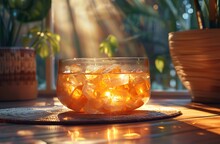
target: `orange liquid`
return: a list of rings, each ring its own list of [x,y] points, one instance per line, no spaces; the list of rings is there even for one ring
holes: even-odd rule
[[[121,113],[128,112],[140,107],[148,101],[150,96],[150,77],[148,73],[139,72],[141,73],[125,73],[121,74],[114,73],[98,74],[92,73],[94,74],[58,74],[57,91],[57,95],[62,104],[71,109],[77,112],[82,112],[95,114],[110,113]]]

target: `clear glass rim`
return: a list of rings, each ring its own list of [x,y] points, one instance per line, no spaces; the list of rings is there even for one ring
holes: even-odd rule
[[[79,61],[91,61],[89,62],[94,61],[103,61],[107,60],[109,61],[113,60],[120,61],[131,61],[144,60],[148,60],[148,57],[103,57],[105,58],[101,57],[103,58],[75,58],[63,59],[59,59],[60,62],[64,62]]]
[[[98,66],[104,66],[103,68],[109,67],[110,68],[116,67],[120,65],[123,66],[127,66],[122,68],[123,69],[126,71],[114,72],[111,73],[115,74],[131,73],[135,73],[137,72],[133,72],[137,69],[143,71],[143,73],[148,72],[149,72],[149,62],[148,57],[111,57],[109,58],[107,57],[103,58],[82,58],[64,59],[60,59],[59,62],[59,72],[57,73],[70,73],[75,74],[79,73],[88,74],[95,74],[94,72],[86,72],[87,66],[95,66],[97,68],[101,68]],[[82,71],[78,72],[65,72],[69,67],[73,66],[77,67],[75,69],[80,66],[82,66]],[[102,74],[102,72],[97,72],[96,74]],[[91,68],[93,67],[89,67]]]

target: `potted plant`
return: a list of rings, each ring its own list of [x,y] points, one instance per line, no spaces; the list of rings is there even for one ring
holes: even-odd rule
[[[45,20],[51,7],[51,0],[1,0],[0,3],[0,101],[15,100],[21,100],[32,99],[37,97],[37,88],[36,71],[36,67],[35,54],[38,54],[40,57],[45,58],[49,55],[55,53],[59,51],[59,36],[45,29]]]
[[[199,28],[198,30],[191,30],[187,31],[173,32],[169,33],[169,44],[171,56],[174,66],[180,79],[185,86],[191,93],[193,102],[210,103],[220,103],[220,98],[219,94],[220,82],[219,76],[220,70],[220,66],[218,63],[220,59],[220,44],[219,40],[220,34],[220,6],[219,1],[215,0],[210,0],[209,3],[205,3],[207,12],[209,13],[205,13],[201,8],[198,0],[194,0],[194,4]]]

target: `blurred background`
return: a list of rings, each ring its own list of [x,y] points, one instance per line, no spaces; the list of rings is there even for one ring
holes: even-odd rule
[[[119,44],[115,53],[114,56],[128,57],[133,56],[148,56],[150,62],[150,66],[152,90],[159,91],[168,91],[185,90],[178,78],[171,61],[169,52],[168,39],[168,32],[192,29],[197,28],[197,23],[195,17],[195,12],[193,6],[193,0],[52,0],[52,12],[51,21],[53,26],[54,32],[58,33],[61,37],[60,52],[55,58],[54,69],[55,73],[54,77],[56,78],[57,74],[58,60],[61,58],[88,57],[107,57],[107,55],[100,52],[100,44],[110,35],[115,36]],[[38,73],[39,89],[45,89],[45,61],[37,57],[38,68],[37,66]]]

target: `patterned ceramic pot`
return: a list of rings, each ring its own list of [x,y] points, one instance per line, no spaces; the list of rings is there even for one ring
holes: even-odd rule
[[[26,100],[33,99],[37,97],[37,87],[36,72],[36,68],[35,51],[32,49],[28,49],[22,48],[15,47],[11,48],[0,48],[0,101],[22,100]]]

